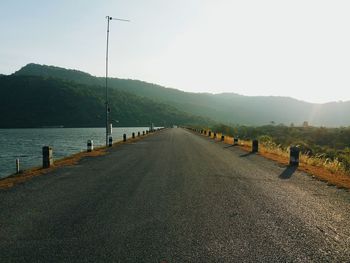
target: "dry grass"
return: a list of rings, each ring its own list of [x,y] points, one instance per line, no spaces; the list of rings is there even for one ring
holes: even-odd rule
[[[322,156],[311,157],[301,153],[300,162],[298,170],[303,171],[309,174],[313,177],[320,180],[328,183],[328,185],[333,185],[339,188],[350,189],[350,174],[345,169],[341,163],[337,160],[332,160],[321,157]],[[284,165],[289,165],[289,149],[284,149],[279,145],[271,144],[263,144],[259,143],[259,154],[264,157],[275,161]],[[251,141],[247,141],[239,140],[239,147],[243,150],[249,152],[251,151],[252,143]],[[225,136],[224,143],[233,145],[233,137]]]
[[[234,137],[225,136],[224,143],[229,144],[233,145],[232,144],[234,143],[233,138]]]
[[[108,153],[106,147],[100,147],[95,149],[91,152],[82,152],[74,154],[68,157],[62,158],[64,159],[55,160],[54,165],[51,167],[46,169],[39,167],[32,168],[25,171],[19,174],[12,175],[9,177],[0,180],[0,189],[4,189],[12,187],[17,184],[22,183],[35,177],[46,174],[60,167],[76,165],[82,158],[102,156]],[[120,141],[114,143],[112,147],[117,147],[118,145],[136,142],[150,135],[150,134],[136,138],[135,139],[129,138],[126,142]]]

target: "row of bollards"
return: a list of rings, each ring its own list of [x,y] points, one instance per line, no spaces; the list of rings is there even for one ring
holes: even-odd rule
[[[44,146],[42,149],[42,167],[44,168],[48,168],[52,166],[53,164],[53,151],[52,147],[48,146]],[[21,173],[20,166],[20,162],[19,158],[16,158],[16,174],[17,174]]]
[[[44,146],[42,149],[42,167],[45,168],[50,168],[53,164],[54,163],[53,156],[53,151],[52,147],[48,146]],[[87,152],[92,152],[94,149],[94,144],[93,140],[87,140]],[[21,172],[20,167],[20,161],[18,157],[15,161],[16,161],[16,174],[18,174]],[[108,144],[109,148],[113,145],[113,141],[112,137],[109,137]],[[145,130],[147,131],[142,131],[142,136],[143,136],[150,133],[152,131]],[[123,141],[125,142],[127,139],[127,135],[123,133]],[[153,132],[164,129],[165,128],[160,128],[158,129],[153,129],[152,133]],[[132,134],[132,138],[135,139],[136,135],[134,131]],[[141,137],[141,133],[140,130],[137,134],[137,137]]]
[[[297,146],[290,146],[290,156],[289,165],[292,166],[298,166],[300,161],[300,148]],[[257,139],[253,139],[255,140],[252,140],[251,152],[254,153],[258,153],[259,151],[259,143]],[[208,130],[209,131],[205,130],[201,129],[202,130],[194,129],[193,128],[194,131],[209,137],[211,137],[212,133],[212,131]],[[238,138],[234,136],[233,141],[233,145],[236,146],[239,144]],[[213,138],[216,139],[217,137],[217,133],[215,132],[213,132]],[[221,141],[225,141],[225,136],[223,135],[221,135]]]

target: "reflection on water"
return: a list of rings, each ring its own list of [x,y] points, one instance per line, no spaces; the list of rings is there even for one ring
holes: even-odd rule
[[[87,140],[92,139],[94,142],[94,146],[101,146],[105,144],[105,128],[43,128],[41,129],[0,129],[0,178],[7,176],[15,172],[15,159],[20,158],[20,166],[21,170],[36,166],[40,166],[42,161],[42,147],[48,145],[53,147],[54,155],[54,159],[62,158],[78,152],[85,151]],[[141,132],[149,129],[145,127],[133,128],[113,128],[113,141],[117,141],[122,140],[124,132],[129,138],[133,132]]]

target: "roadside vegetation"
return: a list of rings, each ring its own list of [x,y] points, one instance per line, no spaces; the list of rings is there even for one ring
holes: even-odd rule
[[[223,132],[226,136],[238,137],[242,142],[247,141],[254,139],[258,139],[263,150],[269,153],[275,154],[285,158],[289,158],[289,146],[294,145],[300,146],[301,151],[301,163],[313,166],[322,167],[333,173],[341,173],[350,176],[350,127],[331,128],[319,127],[290,127],[282,125],[269,125],[257,127],[241,126],[234,126],[218,125],[210,128],[217,132]]]

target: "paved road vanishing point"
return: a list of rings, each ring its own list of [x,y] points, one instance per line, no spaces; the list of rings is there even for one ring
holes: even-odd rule
[[[248,154],[241,150],[179,128],[162,131],[137,142],[121,145],[110,150],[109,155],[84,159],[76,166],[60,168],[53,172],[7,190],[0,190],[0,262],[198,262],[350,262],[350,192],[340,190],[313,179],[305,174],[269,161],[258,155]]]

